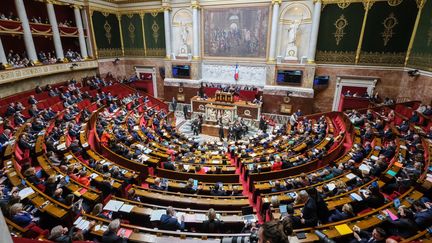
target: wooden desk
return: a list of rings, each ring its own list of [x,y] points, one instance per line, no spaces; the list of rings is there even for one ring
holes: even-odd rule
[[[216,210],[239,210],[243,207],[249,205],[249,201],[247,197],[217,197],[200,195],[184,194],[180,193],[158,192],[154,190],[148,190],[142,189],[138,187],[134,187],[137,196],[146,202],[151,203],[168,206],[176,205],[178,207],[190,208],[199,209],[206,209],[213,208]]]

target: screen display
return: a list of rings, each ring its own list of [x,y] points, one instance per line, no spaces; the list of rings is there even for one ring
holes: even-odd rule
[[[295,71],[287,70],[279,70],[277,73],[276,83],[281,84],[296,85],[301,84],[302,79],[303,71],[299,70],[293,70]]]
[[[173,65],[172,68],[172,73],[174,78],[190,78],[190,65]]]

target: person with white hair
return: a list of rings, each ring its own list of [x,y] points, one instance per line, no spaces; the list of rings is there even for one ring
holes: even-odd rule
[[[124,238],[124,232],[121,233],[119,237],[117,234],[117,233],[120,227],[120,220],[118,219],[114,219],[109,223],[108,228],[104,233],[102,237],[102,242],[107,243],[126,243],[128,239]]]

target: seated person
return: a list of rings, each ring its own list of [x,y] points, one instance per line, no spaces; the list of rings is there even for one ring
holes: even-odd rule
[[[184,215],[181,216],[180,223],[175,215],[176,213],[174,209],[170,206],[169,206],[166,211],[166,214],[163,214],[160,219],[160,229],[165,230],[170,230],[174,231],[179,230],[183,230],[185,226],[184,221]]]
[[[207,233],[221,233],[223,230],[223,222],[215,217],[217,216],[215,210],[212,208],[210,208],[207,215],[208,215],[208,220],[203,221],[202,232]]]
[[[161,179],[158,177],[157,176],[154,180],[154,184],[152,184],[149,186],[151,189],[160,190],[167,190],[166,186],[162,185]]]
[[[353,232],[354,239],[350,242],[359,242],[364,243],[362,242],[371,243],[383,243],[387,240],[386,239],[387,234],[386,234],[385,230],[379,227],[375,227],[372,233],[365,231],[361,230],[358,226],[354,226],[353,228],[354,234]]]
[[[274,186],[271,190],[271,192],[277,192],[286,190],[286,187],[284,185],[283,186],[279,180],[277,180],[274,182]]]
[[[347,219],[355,216],[352,206],[349,204],[344,204],[341,212],[339,209],[335,209],[335,211],[330,215],[329,220],[331,222],[335,222]]]
[[[108,228],[103,234],[102,238],[102,242],[107,243],[126,243],[128,239],[124,238],[124,232],[120,234],[120,236],[117,235],[117,233],[120,227],[120,220],[118,219],[114,219],[116,220],[113,220],[109,223]]]
[[[15,203],[9,208],[11,220],[18,225],[22,227],[25,227],[35,220],[35,218],[29,213],[23,210],[23,205],[20,203]]]
[[[226,196],[226,192],[227,191],[223,190],[223,187],[222,183],[216,183],[214,187],[211,191],[210,194],[213,196]]]

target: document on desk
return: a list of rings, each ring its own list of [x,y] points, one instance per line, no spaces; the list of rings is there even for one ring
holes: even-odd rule
[[[345,235],[353,233],[352,229],[346,224],[342,224],[340,225],[336,225],[335,227],[337,231],[338,231],[340,235]]]
[[[90,222],[91,221],[85,220],[84,219],[80,221],[79,224],[76,225],[76,229],[77,228],[81,230],[85,230],[89,228]]]
[[[157,242],[157,236],[155,235],[149,234],[145,234],[143,240],[144,242],[148,243],[152,243]]]
[[[361,171],[364,170],[368,172],[370,171],[370,166],[369,166],[365,164],[361,164],[359,167],[359,171],[360,169]]]
[[[150,216],[150,221],[159,221],[162,215],[166,213],[166,210],[153,210]]]
[[[202,222],[208,219],[206,215],[207,214],[198,213],[194,214],[195,216],[195,220],[198,222]]]
[[[346,177],[350,180],[351,180],[357,177],[355,174],[351,173],[347,174]]]
[[[19,191],[18,195],[20,196],[21,200],[22,200],[30,195],[31,195],[35,192],[34,191],[31,187],[27,187]]]
[[[363,199],[361,196],[356,193],[351,193],[350,196],[353,200],[360,201],[364,200]]]
[[[119,210],[121,212],[130,213],[134,207],[134,205],[124,204],[123,204]]]
[[[103,209],[104,210],[116,212],[118,212],[120,208],[121,208],[124,203],[125,202],[114,200],[110,200],[105,206]]]

